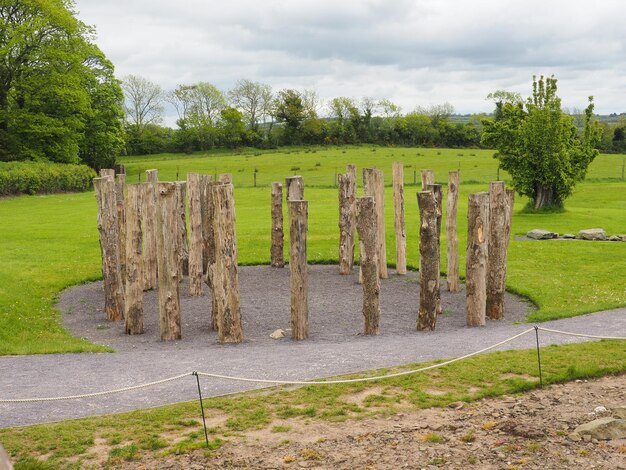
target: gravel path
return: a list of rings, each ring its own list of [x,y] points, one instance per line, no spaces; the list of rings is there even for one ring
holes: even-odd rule
[[[443,315],[439,316],[436,332],[415,332],[416,311],[419,300],[419,288],[416,273],[398,277],[392,273],[381,287],[381,335],[376,337],[362,336],[361,286],[356,283],[356,276],[339,276],[335,266],[310,266],[310,339],[298,343],[289,339],[289,270],[259,266],[240,268],[243,326],[246,339],[243,344],[222,346],[216,343],[216,335],[208,329],[210,297],[190,298],[186,295],[187,284],[180,285],[183,319],[183,337],[181,341],[165,343],[158,340],[156,292],[146,293],[146,333],[141,336],[125,336],[122,323],[106,323],[102,310],[103,296],[101,283],[86,284],[64,291],[59,304],[65,325],[74,335],[114,347],[118,352],[0,357],[0,398],[17,398],[71,395],[119,388],[153,381],[195,370],[247,377],[300,380],[463,355],[503,340],[528,328],[522,323],[531,306],[514,296],[507,296],[507,319],[479,328],[465,328],[465,292],[451,294],[442,290]],[[25,404],[0,404],[0,428],[125,411],[190,400],[198,397],[196,381],[192,376],[150,388],[87,399]],[[592,334],[626,335],[626,308],[544,323],[545,327]],[[203,395],[214,396],[258,388],[258,384],[202,378]],[[541,332],[541,345],[579,342],[584,339]],[[534,347],[534,335],[527,335],[501,347],[505,349]],[[269,334],[277,328],[286,329],[288,337],[278,340],[269,339]]]

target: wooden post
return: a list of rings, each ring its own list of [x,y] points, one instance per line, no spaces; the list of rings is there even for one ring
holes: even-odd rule
[[[271,266],[280,268],[284,267],[284,243],[283,220],[282,182],[273,182],[271,188],[271,218],[272,222],[271,237],[271,248],[270,252],[271,258]]]
[[[202,252],[202,265],[203,273],[206,274],[209,260],[209,248],[213,243],[210,237],[212,233],[212,223],[209,217],[210,209],[210,203],[212,196],[211,192],[212,176],[210,175],[200,175],[200,192],[201,198],[200,203],[201,209],[201,221],[202,241],[203,245]]]
[[[507,198],[504,181],[490,182],[489,201],[489,226],[486,301],[486,314],[489,319],[499,320],[504,317],[504,300],[506,276],[507,228]]]
[[[404,191],[403,162],[393,162],[393,182],[394,204],[394,223],[396,242],[396,273],[401,275],[406,274],[406,237]]]
[[[143,285],[142,258],[142,240],[141,217],[143,188],[141,184],[128,185],[127,194],[125,237],[126,247],[125,252],[126,256],[125,311],[125,333],[130,335],[143,334],[144,330]]]
[[[215,255],[216,261],[214,271],[215,277],[211,280],[215,297],[217,301],[217,320],[218,342],[223,343],[238,343],[243,341],[243,335],[240,310],[240,296],[237,261],[237,251],[235,225],[235,209],[233,187],[231,183],[214,185],[214,195],[215,215],[214,219],[215,243]]]
[[[379,276],[384,279],[388,278],[386,255],[385,226],[384,211],[384,179],[382,171],[374,168],[363,168],[364,192],[365,196],[370,196],[374,197],[376,212],[377,235],[379,271]]]
[[[146,176],[147,182],[144,187],[144,193],[142,199],[143,208],[142,212],[143,224],[144,248],[143,252],[144,260],[144,290],[149,290],[157,287],[158,264],[157,262],[156,223],[157,218],[156,197],[156,185],[158,181],[158,170],[154,169],[150,170],[146,170]]]
[[[356,203],[357,209],[357,227],[362,249],[361,256],[362,283],[363,285],[363,313],[365,325],[364,332],[367,335],[379,335],[380,311],[380,282],[378,273],[377,246],[377,234],[376,215],[374,198],[370,196],[367,197],[358,198]]]
[[[350,274],[352,270],[354,261],[355,231],[355,218],[356,180],[354,174],[349,171],[344,174],[338,174],[339,212],[339,228],[340,232],[339,255],[339,273],[345,275]]]
[[[178,251],[180,247],[178,226],[179,222],[179,216],[177,190],[177,183],[157,183],[157,236],[158,288],[160,320],[160,334],[161,340],[176,340],[181,338],[181,316],[179,290],[180,260]]]
[[[288,216],[290,231],[290,244],[289,255],[291,298],[291,316],[292,338],[296,340],[306,339],[308,335],[308,295],[307,246],[308,208],[308,201],[288,200]]]
[[[216,275],[216,262],[217,258],[216,251],[216,239],[219,235],[216,231],[218,227],[216,220],[216,208],[217,188],[223,184],[218,181],[209,183],[206,203],[207,209],[207,218],[209,222],[208,230],[204,235],[207,246],[207,269],[206,282],[212,293],[212,302],[211,309],[210,328],[216,332],[218,329],[218,302],[217,298],[216,287],[213,281]]]
[[[483,192],[469,195],[468,206],[468,240],[466,260],[466,314],[468,326],[480,326],[485,325],[486,309],[486,285],[489,227],[489,193]]]
[[[125,226],[126,222],[124,194],[125,182],[125,173],[120,173],[115,176],[116,204],[117,217],[119,241],[120,263],[121,276],[123,285],[126,283],[126,256],[125,252],[126,248],[126,230]]]
[[[293,176],[286,178],[286,185],[285,189],[287,201],[296,200],[304,200],[304,182],[302,176]]]
[[[428,185],[433,185],[435,181],[434,178],[434,174],[433,170],[427,170],[429,169],[425,170],[421,170],[421,179],[422,191],[424,191],[428,190]]]
[[[437,203],[435,193],[431,191],[422,191],[417,194],[420,216],[420,299],[417,323],[417,330],[435,330],[438,309],[438,302],[440,262],[439,249],[437,238]]]
[[[449,171],[446,218],[446,236],[447,258],[447,286],[449,292],[459,292],[459,263],[458,242],[457,221],[458,199],[460,179],[458,171]]]
[[[111,176],[113,178],[115,178],[115,171],[114,169],[110,169],[102,168],[104,169],[100,169],[99,174],[100,178],[101,177]]]
[[[189,271],[189,247],[186,216],[186,182],[182,181],[176,182],[177,194],[178,222],[177,226],[179,243],[179,262],[181,274],[179,278],[182,281],[183,276],[188,275]]]
[[[515,191],[512,189],[505,189],[507,202],[506,222],[507,226],[505,235],[506,237],[507,253],[508,251],[508,246],[510,241],[510,237],[512,230],[512,220],[514,208],[515,195]]]
[[[218,181],[223,184],[232,184],[232,174],[230,173],[224,173],[226,174],[221,174],[219,175],[219,179]]]
[[[201,202],[202,196],[202,192],[201,179],[199,174],[194,172],[187,173],[187,192],[189,208],[190,237],[188,259],[189,293],[190,296],[198,296],[202,294],[203,258],[203,251],[202,214],[202,206]]]
[[[436,208],[437,220],[436,224],[437,228],[437,235],[436,239],[437,243],[437,253],[440,258],[441,252],[441,236],[442,214],[443,194],[442,190],[442,186],[438,184],[432,184],[427,186],[427,190],[431,191],[435,194]],[[437,314],[441,314],[443,312],[441,304],[440,279],[440,275],[439,273],[437,284],[436,294],[437,298]]]
[[[124,288],[121,277],[117,215],[115,185],[113,177],[107,176],[106,177],[94,178],[93,182],[98,204],[98,216],[97,223],[100,236],[100,242],[102,258],[102,267],[105,297],[105,309],[108,320],[122,320],[124,313]]]

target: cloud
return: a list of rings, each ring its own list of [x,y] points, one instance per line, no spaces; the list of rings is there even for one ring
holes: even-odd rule
[[[459,113],[489,111],[492,106],[483,98],[494,89],[508,89],[528,96],[533,74],[557,75],[560,93],[566,106],[584,107],[588,95],[595,95],[598,113],[626,112],[625,49],[626,36],[622,31],[622,1],[612,0],[592,3],[530,0],[473,1],[453,0],[308,0],[292,1],[284,0],[211,2],[196,0],[167,1],[77,0],[81,19],[97,28],[99,45],[116,66],[118,75],[135,74],[143,76],[170,90],[180,83],[208,81],[227,91],[239,78],[246,78],[270,84],[275,88],[315,88],[323,99],[338,96],[389,98],[408,111],[418,105],[451,102]]]

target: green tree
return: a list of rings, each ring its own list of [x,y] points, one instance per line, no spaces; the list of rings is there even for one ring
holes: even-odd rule
[[[119,151],[122,138],[120,87],[113,75],[113,66],[93,43],[93,30],[75,18],[74,3],[69,0],[15,0],[0,2],[0,159],[22,159],[78,162],[81,158],[96,168],[101,158],[107,161]]]
[[[589,104],[585,110],[585,118],[584,129],[579,134],[571,116],[561,111],[561,101],[557,94],[557,81],[554,77],[546,78],[533,79],[533,95],[524,103],[513,95],[508,95],[506,102],[496,102],[496,106],[499,111],[498,119],[484,122],[482,143],[497,150],[495,157],[499,160],[501,168],[509,172],[512,178],[514,187],[517,192],[530,198],[533,209],[540,209],[546,207],[562,207],[565,199],[571,194],[576,183],[584,179],[589,165],[598,153],[595,147],[599,140],[600,133],[597,125],[593,120],[593,97],[589,97]]]
[[[289,145],[296,144],[301,142],[301,129],[303,121],[307,118],[307,115],[302,96],[298,91],[291,89],[285,89],[278,92],[274,106],[274,116],[278,122],[283,124],[283,139],[285,144]]]
[[[221,120],[219,125],[221,141],[222,145],[229,148],[236,148],[241,146],[244,142],[246,134],[246,127],[244,121],[244,114],[235,108],[229,107],[221,111]]]

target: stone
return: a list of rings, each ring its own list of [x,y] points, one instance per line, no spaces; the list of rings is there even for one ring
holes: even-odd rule
[[[597,419],[579,426],[574,430],[574,434],[581,436],[586,440],[585,436],[590,436],[590,439],[607,440],[626,438],[626,419],[623,419],[608,417]]]
[[[615,241],[619,242],[623,241],[622,237],[618,235],[614,235],[610,237],[609,236],[609,241]]]
[[[576,236],[574,234],[566,233],[567,234],[563,234],[561,238],[566,239],[576,239]]]
[[[585,240],[606,240],[606,233],[603,229],[599,228],[593,228],[591,229],[587,229],[579,231],[578,238]]]
[[[556,233],[545,230],[539,229],[533,229],[526,234],[527,237],[536,240],[553,239],[558,238],[558,234]]]
[[[279,339],[284,337],[285,335],[285,334],[284,330],[280,329],[278,329],[276,330],[270,334],[270,337],[273,339]]]

